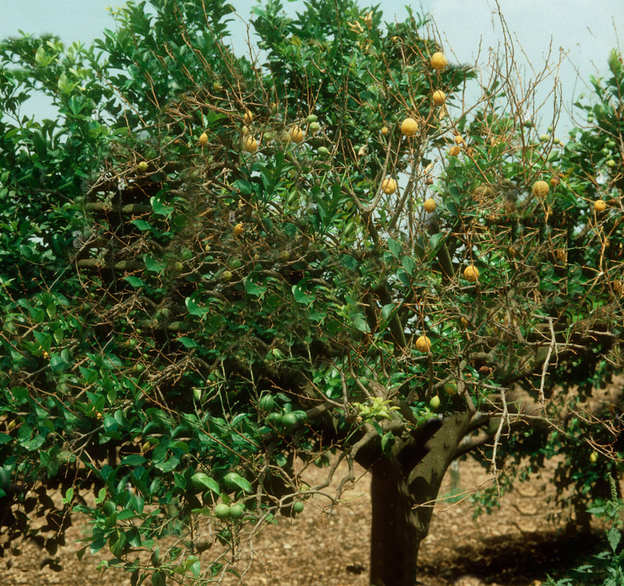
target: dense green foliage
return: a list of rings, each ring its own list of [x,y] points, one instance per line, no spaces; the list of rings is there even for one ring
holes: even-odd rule
[[[450,107],[454,94],[475,75],[463,65],[434,70],[428,61],[439,45],[423,36],[424,19],[413,16],[398,24],[383,24],[380,12],[363,10],[350,0],[305,2],[305,10],[292,20],[275,0],[255,9],[253,23],[266,59],[262,65],[234,55],[224,42],[231,9],[224,1],[152,2],[127,5],[116,13],[116,26],[92,47],[64,47],[58,39],[25,37],[1,43],[0,202],[0,388],[0,503],[4,528],[12,538],[26,534],[54,552],[73,509],[93,517],[92,550],[108,545],[115,562],[158,585],[168,576],[216,577],[235,569],[237,545],[247,530],[279,513],[295,515],[314,488],[300,480],[302,467],[328,464],[330,452],[368,465],[380,458],[403,463],[401,453],[421,445],[447,418],[466,415],[466,432],[449,449],[441,469],[473,447],[500,466],[506,456],[531,455],[533,466],[562,453],[561,486],[574,484],[587,491],[615,467],[620,427],[602,425],[603,401],[592,407],[586,399],[622,369],[623,294],[621,60],[614,54],[606,87],[596,81],[595,121],[563,146],[542,139],[518,105],[506,100],[506,87],[491,87],[478,107],[466,114],[431,103],[433,90],[444,89]],[[47,92],[59,109],[58,119],[41,121],[19,116],[20,106],[34,88]],[[197,543],[197,525],[211,524],[217,540],[229,548],[199,559],[207,545]],[[156,540],[169,534],[184,536],[183,544],[160,556]],[[415,136],[403,136],[399,125],[407,115],[418,121]],[[30,524],[32,510],[47,516],[48,525],[34,531]],[[142,547],[154,552],[149,561],[136,562],[128,556]],[[45,492],[58,485],[65,499],[59,508]],[[384,178],[398,179],[398,193],[384,193]],[[548,194],[531,191],[536,180],[548,181]],[[423,201],[433,196],[438,204],[434,213],[423,210]],[[468,264],[478,268],[478,280],[465,279]],[[606,457],[591,462],[588,455],[598,447]],[[428,335],[430,352],[417,342]]]

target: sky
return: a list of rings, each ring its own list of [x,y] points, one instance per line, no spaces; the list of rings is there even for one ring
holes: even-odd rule
[[[582,93],[590,94],[585,81],[592,75],[607,75],[606,61],[611,48],[622,47],[619,37],[624,31],[616,29],[618,22],[624,30],[624,0],[498,0],[514,41],[536,68],[543,64],[548,47],[552,41],[553,57],[558,58],[560,49],[566,54],[559,74],[563,89],[564,107],[569,111],[563,113],[560,128],[564,133],[571,125],[569,113],[573,101]],[[0,38],[17,34],[20,29],[29,33],[38,34],[47,32],[57,34],[67,43],[75,41],[89,42],[101,35],[102,31],[114,25],[107,6],[120,7],[122,0],[0,0]],[[428,12],[433,16],[446,52],[451,59],[465,63],[474,63],[481,44],[480,63],[487,63],[488,47],[496,47],[502,38],[496,0],[415,0],[410,5],[416,10]],[[239,15],[231,25],[233,46],[242,48],[246,39],[245,21],[249,20],[251,8],[257,4],[257,0],[229,0]],[[361,4],[378,4],[386,21],[400,20],[406,16],[404,0],[378,0]],[[45,103],[33,98],[28,106],[42,115],[49,114]],[[303,2],[284,0],[286,11],[293,13],[302,8]]]

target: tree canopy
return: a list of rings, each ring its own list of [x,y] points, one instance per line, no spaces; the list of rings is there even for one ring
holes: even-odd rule
[[[577,105],[587,113],[587,127],[575,130],[565,143],[539,133],[531,100],[513,85],[516,64],[500,61],[476,105],[464,104],[462,89],[477,78],[471,66],[448,63],[440,44],[426,32],[427,18],[413,13],[402,23],[384,23],[378,8],[362,9],[353,0],[306,1],[302,13],[287,18],[278,0],[269,0],[252,11],[260,55],[255,59],[237,56],[227,44],[227,22],[234,10],[222,0],[129,2],[115,13],[116,26],[91,46],[64,46],[58,38],[25,36],[0,43],[0,286],[2,292],[0,346],[0,498],[3,531],[9,541],[27,534],[54,553],[75,509],[93,517],[92,551],[109,546],[115,564],[124,564],[135,580],[218,579],[237,570],[236,552],[245,534],[276,515],[296,515],[307,497],[326,488],[306,485],[301,476],[307,465],[327,466],[331,476],[337,461],[358,462],[372,473],[373,515],[372,583],[413,584],[419,541],[426,536],[432,507],[448,464],[469,452],[511,476],[517,467],[502,467],[508,457],[537,465],[558,454],[560,486],[575,484],[580,492],[600,483],[619,463],[619,418],[605,426],[605,414],[620,403],[595,396],[622,371],[624,269],[622,223],[622,59],[613,52],[608,80],[593,80],[597,102]],[[20,107],[33,91],[44,91],[58,108],[56,120],[39,120],[20,115]],[[228,549],[213,555],[196,537],[205,524]],[[186,545],[159,556],[158,538],[181,534]],[[389,551],[380,536],[393,530],[405,543]],[[151,560],[135,561],[132,552],[153,550]],[[45,516],[47,524],[34,530],[32,512]],[[61,506],[47,495],[56,486],[62,491]],[[389,555],[401,560],[388,569]]]

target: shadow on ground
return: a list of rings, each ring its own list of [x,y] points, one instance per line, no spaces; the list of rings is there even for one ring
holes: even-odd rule
[[[441,559],[434,565],[430,560],[421,564],[422,584],[428,584],[427,577],[445,581],[453,585],[458,578],[468,575],[484,583],[496,583],[508,586],[526,586],[532,584],[538,584],[549,575],[554,577],[564,575],[579,565],[583,559],[600,548],[603,534],[599,532],[569,534],[559,531],[539,531],[520,535],[492,537],[482,540],[477,548],[470,546],[458,546],[454,556]]]

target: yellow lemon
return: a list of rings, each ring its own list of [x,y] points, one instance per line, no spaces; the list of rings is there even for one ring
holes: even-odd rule
[[[258,141],[252,136],[247,136],[244,140],[243,144],[243,148],[246,152],[253,153],[257,152],[258,148]]]
[[[444,104],[446,100],[446,93],[441,90],[438,90],[434,91],[432,96],[433,102],[436,106],[440,106]]]
[[[425,353],[429,353],[431,348],[431,342],[429,338],[425,335],[421,335],[416,341],[415,346],[418,351]]]
[[[304,139],[304,133],[302,129],[298,126],[295,126],[290,129],[289,133],[289,137],[294,143],[298,144],[302,143]]]
[[[599,213],[605,211],[607,207],[607,205],[605,201],[601,199],[597,199],[599,200],[595,200],[593,206],[594,206],[594,210]]]
[[[400,127],[401,133],[405,136],[411,137],[416,135],[418,131],[418,122],[414,119],[410,117],[404,119]]]
[[[390,194],[394,193],[397,189],[397,183],[395,179],[391,178],[387,178],[382,181],[382,189],[385,194]]]
[[[532,194],[540,198],[544,198],[548,195],[550,188],[547,182],[542,180],[538,180],[533,184],[532,189]]]
[[[434,199],[433,198],[429,198],[424,201],[424,202],[423,206],[426,212],[431,213],[435,211],[436,207],[436,203]]]
[[[473,265],[468,265],[465,269],[463,274],[465,279],[471,282],[475,282],[478,280],[479,276],[479,272],[477,268]]]
[[[445,56],[442,52],[436,52],[431,56],[430,63],[432,68],[438,70],[442,70],[446,68],[448,64],[448,62]]]

